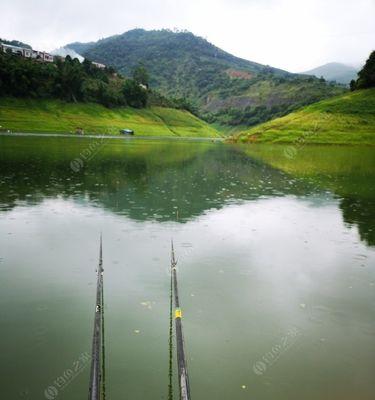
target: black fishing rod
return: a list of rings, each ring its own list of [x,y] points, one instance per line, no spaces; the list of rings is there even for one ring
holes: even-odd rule
[[[171,247],[171,274],[173,279],[173,283],[175,306],[175,318],[176,340],[177,355],[178,373],[179,380],[180,398],[182,400],[190,400],[190,389],[186,358],[185,351],[185,346],[183,337],[182,322],[182,311],[180,307],[179,297],[178,293],[177,274],[177,262],[175,258],[174,248],[172,240]]]
[[[168,390],[168,400],[173,400],[173,280],[172,267],[170,270],[170,290],[169,319],[169,359]]]
[[[90,374],[89,393],[88,400],[101,400],[101,391],[103,391],[102,382],[102,372],[103,364],[101,364],[101,357],[104,363],[104,354],[103,343],[102,343],[104,331],[103,324],[103,273],[102,242],[102,236],[100,236],[100,241],[99,264],[97,270],[97,281],[96,300],[94,324],[92,347],[91,370]]]
[[[102,303],[102,355],[101,353],[102,359],[102,377],[101,381],[102,387],[102,400],[105,400],[106,387],[105,378],[105,338],[104,333],[105,335],[104,329],[105,325],[104,324],[104,301]],[[104,295],[102,290],[102,299],[104,300]]]

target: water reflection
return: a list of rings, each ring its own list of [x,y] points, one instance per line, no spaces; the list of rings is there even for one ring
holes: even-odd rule
[[[89,147],[90,140],[63,138],[22,138],[0,137],[0,163],[1,167],[0,184],[0,206],[3,212],[17,206],[40,203],[45,198],[71,198],[78,202],[89,203],[137,220],[175,221],[185,222],[214,208],[219,209],[225,205],[260,198],[294,195],[301,197],[310,196],[314,202],[334,196],[338,198],[345,222],[357,225],[362,239],[371,245],[375,245],[375,234],[371,223],[375,218],[373,175],[375,169],[373,152],[367,150],[348,156],[347,151],[335,148],[303,150],[297,159],[289,160],[284,154],[281,146],[264,148],[232,147],[202,143],[129,142],[108,140],[102,143],[95,154],[75,172],[70,163]]]
[[[331,400],[346,398],[372,399],[374,392],[374,269],[375,256],[371,223],[374,217],[371,158],[364,152],[348,157],[343,148],[311,149],[293,162],[284,158],[281,147],[234,147],[207,144],[109,141],[74,171],[71,164],[91,142],[84,139],[0,137],[0,272],[0,287],[2,355],[0,373],[3,378],[2,393],[6,398],[42,399],[45,388],[91,346],[92,320],[99,232],[103,230],[105,271],[108,398],[122,399],[125,391],[132,400],[163,399],[167,392],[168,360],[169,242],[173,235],[179,262],[180,290],[185,313],[185,339],[187,343],[192,390],[196,399]],[[297,328],[298,337],[274,364],[267,363],[266,370],[253,369],[257,362]],[[84,370],[61,395],[61,399],[78,400],[87,396],[88,370]]]
[[[343,219],[347,224],[357,226],[361,239],[370,245],[375,246],[375,233],[373,223],[375,219],[375,149],[371,147],[354,146],[307,146],[299,150],[293,158],[286,157],[284,146],[248,146],[243,148],[248,155],[293,176],[297,179],[302,179],[311,183],[320,191],[330,191],[339,202],[339,206],[342,211]]]

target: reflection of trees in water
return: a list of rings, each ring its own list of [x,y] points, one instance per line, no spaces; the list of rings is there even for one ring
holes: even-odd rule
[[[342,211],[344,221],[349,224],[357,226],[361,240],[366,242],[368,245],[375,246],[375,233],[374,226],[373,222],[375,221],[375,201],[373,200],[349,197],[341,198],[340,204],[340,208]]]
[[[121,151],[116,147],[102,148],[95,157],[84,163],[77,173],[70,168],[71,161],[80,156],[81,148],[85,149],[88,145],[84,143],[80,146],[76,143],[68,149],[56,145],[43,146],[44,140],[41,147],[33,146],[26,151],[22,148],[1,149],[0,156],[1,169],[0,174],[0,205],[2,210],[10,209],[20,203],[35,204],[49,197],[69,198],[73,196],[78,197],[83,195],[96,198],[105,191],[116,192],[120,186],[126,187],[130,183],[142,185],[149,174],[180,163],[184,160],[188,160],[193,157],[181,147],[169,146],[154,146],[155,151],[150,151],[150,146],[119,147]],[[166,147],[170,150],[168,155]]]
[[[332,191],[332,185],[326,184],[323,179],[304,180],[295,178],[245,154],[239,149],[225,146],[195,146],[175,147],[170,145],[149,147],[146,151],[137,151],[125,149],[121,152],[103,151],[86,163],[78,173],[71,170],[69,161],[75,156],[70,152],[51,154],[35,153],[25,159],[10,156],[1,158],[0,199],[1,210],[9,210],[20,204],[36,204],[47,198],[62,198],[88,202],[139,221],[146,220],[168,221],[175,220],[177,208],[182,222],[197,216],[212,208],[218,209],[229,203],[268,197],[291,195],[302,196],[323,192],[328,186]],[[374,234],[371,225],[375,215],[374,204],[369,201],[365,201],[359,196],[341,196],[340,207],[346,222],[358,225],[361,239],[374,246]]]
[[[114,212],[127,215],[136,220],[154,219],[162,221],[175,220],[177,208],[182,221],[201,214],[212,208],[219,208],[231,201],[256,199],[262,196],[279,196],[289,194],[304,194],[312,189],[306,185],[291,179],[285,174],[258,161],[252,159],[235,149],[219,146],[208,146],[205,151],[183,154],[172,161],[166,157],[165,153],[133,155],[129,157],[95,157],[76,174],[69,168],[69,161],[59,159],[33,160],[26,164],[16,164],[9,160],[3,164],[2,169],[8,191],[4,191],[1,196],[4,209],[13,207],[23,201],[30,203],[40,202],[44,197],[85,198]]]

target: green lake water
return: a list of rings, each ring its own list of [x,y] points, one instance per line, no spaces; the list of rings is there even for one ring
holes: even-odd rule
[[[235,146],[207,143],[105,139],[0,136],[0,365],[1,399],[58,399],[75,400],[87,398],[90,363],[85,356],[91,348],[100,231],[103,235],[107,400],[167,399],[168,378],[168,323],[170,240],[175,242],[192,399],[208,400],[373,400],[375,396],[375,149],[367,147],[304,146]],[[58,387],[58,393],[48,397],[50,386]]]

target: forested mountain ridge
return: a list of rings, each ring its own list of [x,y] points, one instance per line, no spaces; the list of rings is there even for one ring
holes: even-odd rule
[[[168,30],[150,31],[137,29],[94,42],[86,43],[71,43],[66,46],[88,58],[113,66],[126,75],[130,75],[132,70],[141,63],[149,70],[151,87],[158,89],[162,94],[178,98],[183,97],[187,98],[195,104],[201,116],[212,122],[218,122],[231,125],[253,125],[276,116],[283,115],[302,106],[343,92],[346,89],[317,78],[294,74],[279,69],[238,58],[220,49],[207,41],[188,32],[173,32]]]

